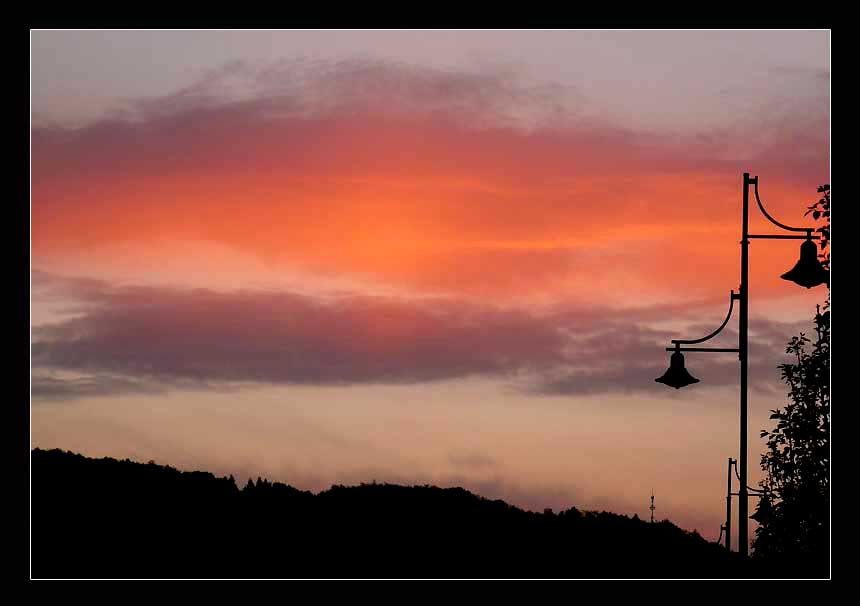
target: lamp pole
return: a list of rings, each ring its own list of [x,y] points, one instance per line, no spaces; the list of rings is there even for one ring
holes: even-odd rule
[[[758,177],[750,177],[749,173],[743,173],[742,231],[741,250],[741,280],[738,294],[731,291],[729,312],[721,326],[707,336],[693,340],[672,339],[674,347],[665,349],[673,352],[669,370],[656,381],[677,389],[700,382],[685,369],[682,352],[737,352],[740,363],[740,413],[739,492],[731,493],[731,480],[729,475],[729,492],[727,496],[726,547],[730,550],[731,514],[730,505],[731,495],[736,493],[739,498],[738,552],[746,559],[748,553],[748,500],[751,489],[747,486],[748,450],[748,329],[749,307],[748,279],[749,269],[749,245],[751,239],[800,239],[805,240],[800,249],[800,259],[793,269],[780,276],[808,289],[829,282],[829,272],[822,267],[817,257],[817,249],[812,240],[820,240],[819,236],[812,236],[813,228],[798,228],[785,225],[776,220],[765,209],[758,195]],[[712,348],[682,347],[682,345],[695,344],[709,340],[723,330],[730,318],[735,300],[739,302],[738,348]],[[772,223],[783,230],[793,232],[806,232],[807,235],[749,234],[749,210],[750,186],[754,186],[754,193],[759,210]],[[752,489],[753,496],[761,496],[762,492]],[[730,458],[729,469],[733,465]]]
[[[736,462],[733,458],[728,458],[727,479],[726,513],[726,521],[723,527],[726,533],[725,544],[727,550],[731,552],[731,507],[732,485],[731,477],[732,471],[732,467]]]
[[[740,479],[738,521],[738,544],[739,552],[744,558],[748,555],[748,504],[747,481],[747,465],[748,385],[748,284],[749,262],[749,235],[748,231],[749,213],[749,186],[754,182],[757,186],[758,176],[751,180],[748,172],[743,174],[743,209],[741,255],[741,282],[739,290],[739,341],[740,377],[740,450],[739,454],[740,472]]]

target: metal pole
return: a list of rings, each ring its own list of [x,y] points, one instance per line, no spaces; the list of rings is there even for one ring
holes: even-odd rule
[[[726,507],[726,513],[725,532],[726,530],[725,545],[727,550],[731,552],[731,493],[732,495],[731,486],[731,479],[733,459],[729,457],[728,464]]]
[[[741,269],[739,331],[740,384],[740,451],[739,455],[740,471],[738,545],[738,550],[742,557],[746,558],[748,554],[748,514],[747,473],[747,402],[748,358],[748,285],[749,261],[748,257],[749,239],[748,221],[749,197],[749,186],[758,180],[749,178],[749,173],[744,173],[742,234],[741,249]]]

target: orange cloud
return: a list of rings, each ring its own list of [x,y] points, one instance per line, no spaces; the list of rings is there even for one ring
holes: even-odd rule
[[[464,77],[441,86],[405,88],[404,99],[373,107],[357,92],[385,79],[375,70],[352,73],[329,75],[345,98],[333,106],[305,92],[218,104],[204,94],[148,106],[138,120],[108,120],[77,131],[43,128],[33,133],[32,243],[35,260],[126,243],[164,248],[164,263],[188,253],[185,243],[207,241],[248,253],[273,266],[333,275],[356,275],[407,288],[482,296],[570,296],[588,286],[620,284],[644,297],[682,288],[694,295],[712,296],[714,283],[725,289],[736,287],[740,220],[740,172],[761,167],[762,192],[773,213],[797,223],[818,181],[826,181],[826,154],[810,158],[808,152],[823,143],[813,132],[783,132],[785,141],[806,141],[807,150],[779,149],[765,157],[750,157],[743,137],[676,137],[634,133],[607,125],[584,124],[572,118],[545,121],[531,130],[493,121],[497,103],[477,127],[466,123],[477,114],[480,86]],[[796,253],[764,245],[755,249],[755,263],[782,271]],[[767,292],[778,293],[782,285],[774,276],[759,284]],[[492,80],[490,98],[511,92]],[[417,99],[438,89],[438,100]],[[782,170],[775,160],[804,171]],[[199,273],[212,271],[201,259]]]

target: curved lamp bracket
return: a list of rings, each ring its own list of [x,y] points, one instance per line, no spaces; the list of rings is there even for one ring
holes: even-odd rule
[[[748,486],[747,487],[747,491],[752,494],[748,496],[754,496],[761,497],[767,494],[766,491]],[[732,464],[736,476],[739,482],[741,481],[740,477],[738,473],[737,465],[737,461],[734,461]],[[739,493],[731,493],[732,495],[739,496]]]
[[[754,183],[754,192],[757,204],[764,216],[771,222],[784,230],[796,232],[807,232],[808,236],[812,232],[814,228],[799,228],[787,226],[773,218],[765,209],[760,199],[758,189],[758,177],[756,177]]]
[[[730,306],[726,317],[722,324],[714,331],[706,336],[695,340],[687,340],[673,339],[671,342],[677,346],[684,344],[694,344],[706,341],[712,338],[721,332],[727,324],[732,314],[734,301],[734,300],[740,296],[733,291],[730,292]]]

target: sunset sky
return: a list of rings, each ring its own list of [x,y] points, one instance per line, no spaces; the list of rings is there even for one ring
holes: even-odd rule
[[[803,213],[830,175],[830,32],[816,31],[31,31],[31,445],[235,475],[240,482],[260,476],[309,490],[369,481],[457,486],[528,509],[597,509],[646,518],[653,488],[657,515],[714,540],[725,518],[726,459],[738,456],[738,362],[735,354],[686,354],[687,367],[702,382],[677,392],[654,381],[667,368],[670,339],[702,337],[723,322],[731,290],[739,288],[742,174],[759,175],[762,200],[773,216],[792,225],[811,225]],[[750,479],[755,486],[769,411],[787,400],[777,365],[788,360],[784,344],[799,331],[811,332],[815,305],[826,298],[826,287],[807,290],[779,278],[799,258],[797,241],[756,240],[750,249]],[[737,346],[736,317],[712,345]],[[753,206],[751,232],[775,232]]]

